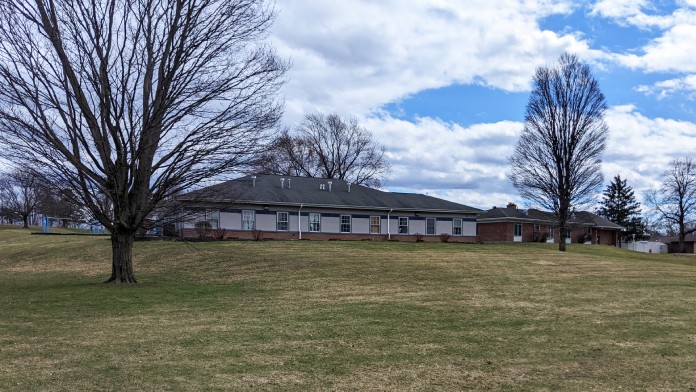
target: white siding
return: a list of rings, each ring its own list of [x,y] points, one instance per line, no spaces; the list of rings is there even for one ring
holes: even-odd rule
[[[266,231],[276,231],[276,214],[256,213],[256,226],[257,230]]]
[[[325,216],[327,217],[322,216],[322,232],[334,233],[338,233],[340,230],[340,216],[336,217],[332,216]]]
[[[390,216],[390,220],[384,219],[382,219],[382,233],[386,234],[390,233],[393,237],[394,234],[398,234],[398,218],[394,216]]]
[[[462,226],[462,235],[465,236],[475,236],[476,234],[476,222],[463,221]]]
[[[418,233],[422,235],[425,235],[426,229],[426,223],[425,219],[421,220],[411,219],[409,219],[409,232],[410,234],[414,234]]]
[[[231,212],[226,212],[220,211],[220,227],[225,229],[234,230],[241,230],[241,213]]]
[[[435,235],[439,235],[443,233],[450,234],[451,236],[452,232],[452,222],[451,220],[443,221],[438,221],[440,220],[436,221],[436,226]]]
[[[369,234],[369,218],[357,218],[353,217],[352,222],[352,233],[367,234]]]
[[[257,230],[272,232],[276,232],[277,212],[288,212],[288,228],[287,233],[298,233],[298,224],[301,224],[302,234],[309,233],[309,213],[321,213],[320,228],[320,233],[340,234],[340,215],[351,215],[351,234],[370,234],[370,216],[380,216],[380,235],[391,233],[392,237],[402,235],[426,234],[426,218],[447,218],[442,220],[436,220],[434,236],[444,233],[452,234],[452,218],[462,218],[462,236],[476,236],[476,221],[468,221],[474,217],[455,214],[422,214],[416,217],[415,212],[403,212],[395,211],[389,215],[391,219],[387,219],[387,211],[327,209],[306,207],[301,210],[302,216],[298,218],[298,206],[285,207],[260,205],[237,205],[219,213],[219,223],[221,227],[230,230],[241,230],[242,224],[242,210],[251,210],[255,212],[255,226]],[[185,224],[185,228],[193,228],[195,222],[202,219],[205,214],[201,213],[190,214]],[[399,235],[399,217],[408,218],[408,233]]]

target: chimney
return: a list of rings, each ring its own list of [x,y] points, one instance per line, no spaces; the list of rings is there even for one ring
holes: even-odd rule
[[[331,193],[332,187],[332,181],[328,181],[328,185],[329,189],[328,189]]]
[[[352,192],[351,191],[351,183],[349,182],[347,182],[348,189],[348,193]]]
[[[251,177],[252,181],[252,186],[255,187],[256,183],[256,177],[257,179],[256,175],[252,175]]]
[[[287,188],[290,189],[291,189],[291,180],[289,177],[287,180]]]
[[[517,209],[517,205],[514,203],[510,202],[508,203],[506,208],[511,209]]]
[[[285,178],[280,178],[281,186],[281,188],[284,188]]]

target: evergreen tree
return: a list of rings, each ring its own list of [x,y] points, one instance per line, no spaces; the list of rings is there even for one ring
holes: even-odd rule
[[[627,180],[622,180],[618,174],[606,188],[603,194],[603,199],[600,203],[600,207],[597,210],[597,214],[611,221],[624,227],[621,233],[621,237],[632,237],[635,233],[636,237],[642,237],[645,231],[645,226],[640,216],[640,203],[636,201],[633,189],[627,185]]]

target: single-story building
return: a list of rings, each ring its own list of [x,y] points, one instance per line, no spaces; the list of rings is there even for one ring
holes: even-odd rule
[[[441,241],[441,236],[452,242],[477,242],[476,218],[483,210],[421,194],[386,192],[350,183],[342,180],[272,175],[249,175],[183,195],[180,199],[185,216],[176,228],[181,235],[191,237],[201,234],[196,229],[196,223],[207,222],[208,227],[227,238],[250,239],[260,235],[266,239],[359,239]]]
[[[680,253],[679,242],[679,236],[653,236],[650,240],[658,241],[667,244],[669,253]],[[685,236],[685,240],[684,244],[686,253],[696,253],[696,234],[690,234]]]
[[[534,209],[518,209],[515,204],[511,203],[504,208],[495,207],[480,215],[477,221],[479,241],[492,243],[501,242],[541,242],[556,243],[560,241],[560,229],[556,217],[551,213]],[[569,232],[564,240],[568,243],[583,243],[617,245],[622,227],[602,217],[587,211],[577,211],[572,214],[568,224]]]

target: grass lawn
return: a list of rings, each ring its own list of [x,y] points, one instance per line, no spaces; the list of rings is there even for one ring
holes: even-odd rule
[[[605,246],[571,245],[564,255],[547,244],[473,245],[433,243],[280,241],[199,243],[143,242],[135,244],[135,273],[141,284],[125,287],[99,284],[110,274],[110,241],[104,237],[29,235],[29,230],[0,226],[0,391],[150,390],[568,390],[696,390],[696,257],[640,254]]]

